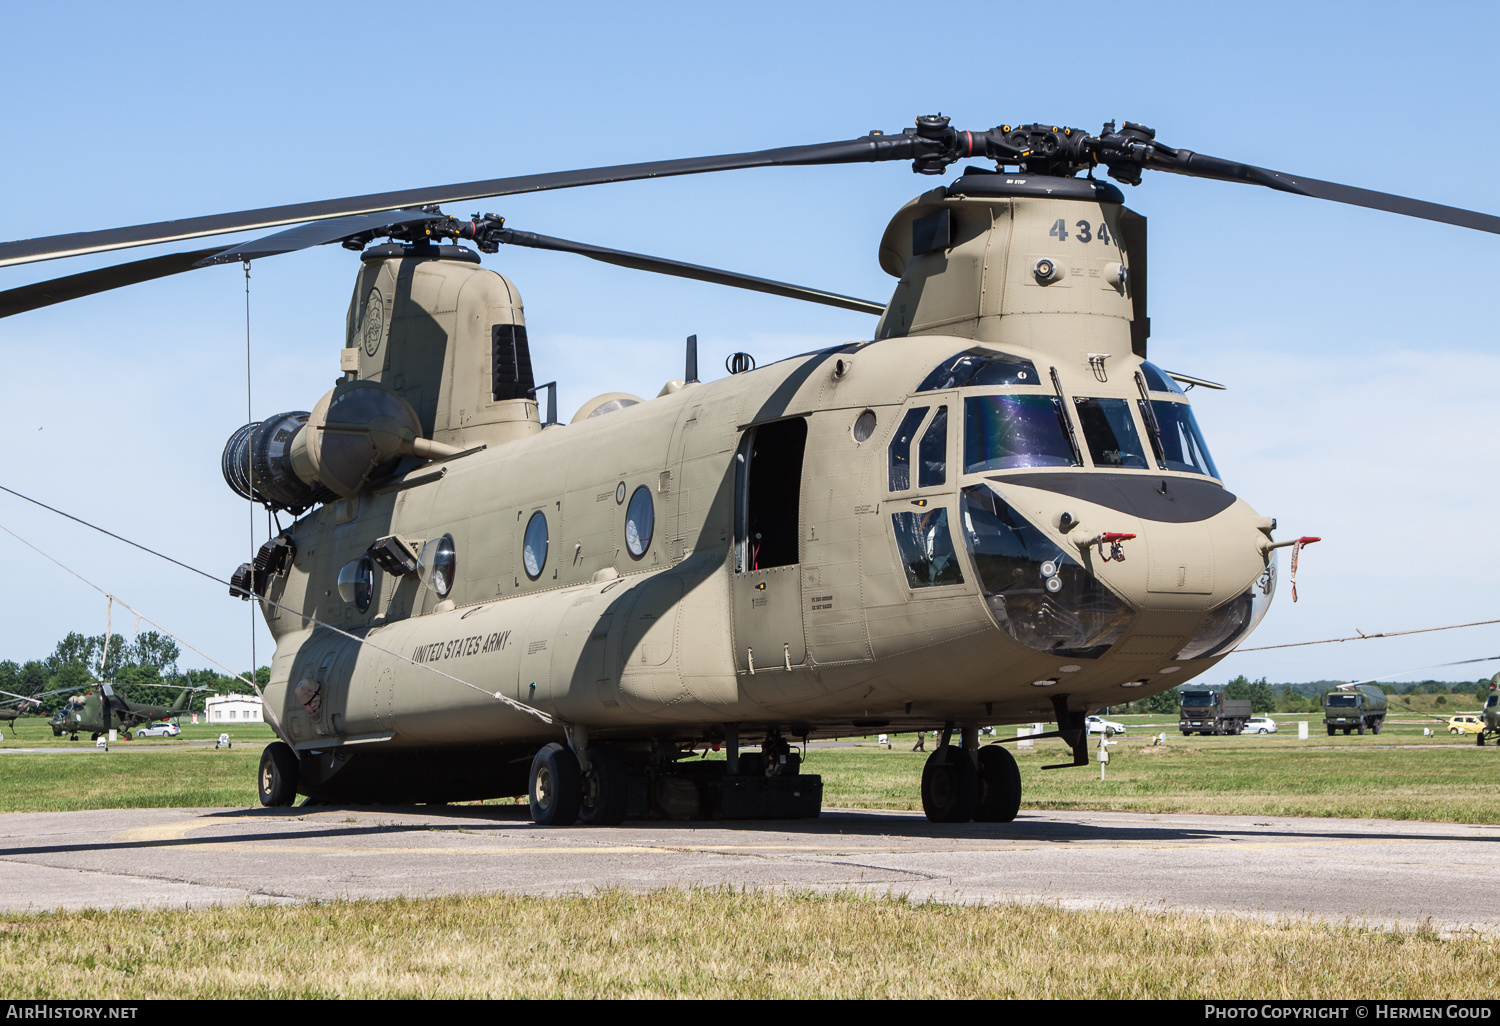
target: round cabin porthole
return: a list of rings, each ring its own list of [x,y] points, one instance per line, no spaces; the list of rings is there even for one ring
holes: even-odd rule
[[[872,436],[877,424],[876,414],[870,410],[865,410],[856,420],[852,429],[852,434],[855,441],[862,443]]]
[[[368,610],[372,600],[374,577],[374,565],[372,560],[366,556],[345,565],[339,572],[337,584],[339,595],[344,602],[354,605],[357,611],[362,614]]]
[[[626,483],[622,481],[618,483],[615,494],[617,505],[624,503],[626,492]]]
[[[547,559],[548,547],[548,529],[545,514],[538,510],[528,521],[523,542],[523,564],[525,572],[529,579],[536,580],[541,576]]]
[[[421,583],[432,590],[440,597],[446,597],[451,590],[456,576],[456,548],[452,535],[445,535],[424,545],[418,559],[418,573]]]
[[[650,546],[654,528],[654,506],[649,486],[642,485],[636,488],[631,498],[627,511],[625,526],[625,537],[627,548],[631,556],[638,559],[642,557]]]

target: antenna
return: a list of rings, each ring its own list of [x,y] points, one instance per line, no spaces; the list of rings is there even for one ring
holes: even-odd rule
[[[696,334],[687,337],[686,344],[686,360],[684,380],[684,384],[698,383],[698,360],[697,337]]]
[[[556,402],[556,390],[557,382],[555,381],[535,386],[530,390],[533,397],[543,389],[547,389],[548,393],[546,412],[546,416],[542,426],[549,426],[557,423]]]

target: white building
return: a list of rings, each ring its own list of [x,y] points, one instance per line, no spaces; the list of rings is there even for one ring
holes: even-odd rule
[[[207,697],[205,704],[206,723],[251,722],[264,722],[263,707],[260,699],[252,695],[230,694]]]

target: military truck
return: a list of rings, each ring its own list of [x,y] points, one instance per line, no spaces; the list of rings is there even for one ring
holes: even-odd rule
[[[1361,736],[1368,731],[1379,735],[1386,714],[1387,700],[1384,692],[1374,685],[1362,684],[1358,685],[1344,685],[1325,693],[1323,697],[1324,719],[1328,735],[1332,737],[1339,728],[1346,736],[1356,729]]]
[[[1185,737],[1193,733],[1222,735],[1241,733],[1252,714],[1251,701],[1226,699],[1221,691],[1203,689],[1181,691],[1179,728]]]

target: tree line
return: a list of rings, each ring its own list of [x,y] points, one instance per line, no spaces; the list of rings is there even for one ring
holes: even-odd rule
[[[179,669],[180,646],[168,637],[149,630],[130,640],[119,634],[110,634],[107,648],[104,634],[89,636],[72,631],[58,642],[50,657],[20,663],[10,660],[0,661],[0,690],[24,697],[46,696],[39,699],[48,715],[61,707],[74,694],[83,694],[89,686],[102,680],[115,686],[117,692],[131,701],[165,705],[176,701],[180,687],[209,689],[192,694],[188,709],[202,712],[207,695],[233,693],[254,694],[250,685],[236,677],[210,669]],[[260,667],[253,677],[261,686],[269,682],[269,667]],[[64,694],[46,694],[71,688],[81,689]],[[11,696],[0,696],[0,702],[9,701]]]
[[[1251,701],[1252,714],[1293,713],[1313,713],[1322,711],[1323,695],[1344,683],[1337,681],[1271,684],[1263,677],[1253,682],[1242,674],[1221,686],[1188,683],[1122,707],[1113,707],[1119,713],[1176,713],[1180,706],[1180,690],[1222,690],[1226,699]],[[1482,703],[1487,696],[1491,677],[1471,682],[1445,682],[1433,681],[1373,684],[1388,695],[1444,695],[1462,696],[1463,701],[1475,700]]]

